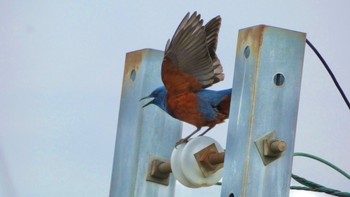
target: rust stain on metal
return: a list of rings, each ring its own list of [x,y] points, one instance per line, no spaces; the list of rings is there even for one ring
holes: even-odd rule
[[[277,157],[286,150],[287,145],[284,141],[276,139],[269,139],[271,140],[265,139],[264,144],[264,155],[270,157]]]
[[[168,186],[169,184],[169,176],[172,171],[171,168],[170,162],[168,161],[157,159],[155,159],[151,161],[151,163],[150,168],[147,175],[146,180],[149,181],[160,184]]]
[[[268,133],[260,138],[258,139],[254,142],[261,158],[265,166],[276,160],[281,157],[283,153],[286,149],[287,148],[287,144],[284,140],[279,140],[276,136],[276,131],[271,131],[273,132]]]
[[[195,157],[199,167],[204,177],[207,177],[213,174],[222,168],[223,168],[224,164],[224,151],[223,153],[219,153],[216,146],[215,147],[215,143],[213,143],[206,147],[200,151],[194,154],[194,158]]]
[[[258,76],[256,75],[259,71],[260,62],[258,60],[260,55],[260,51],[263,41],[263,36],[267,26],[263,25],[255,26],[256,27],[240,30],[238,42],[238,48],[240,52],[239,56],[240,55],[244,55],[243,52],[248,46],[250,51],[249,57],[246,57],[246,59],[251,58],[253,59],[253,66],[255,66],[255,75],[251,77],[253,77],[253,83],[251,89],[252,100],[251,113],[249,124],[248,139],[251,139],[253,131],[254,120],[256,95]],[[243,179],[243,185],[247,185],[249,168],[249,164],[250,158],[247,158],[245,162],[244,174]],[[247,143],[247,152],[250,152],[252,144]],[[245,197],[247,187],[243,187],[242,193]],[[249,66],[248,64],[243,66]]]
[[[241,29],[240,32],[238,41],[237,45],[239,50],[240,49],[241,51],[241,55],[247,46],[249,47],[254,59],[257,59],[259,53],[258,53],[262,44],[263,40],[263,36],[264,32],[267,27],[266,25],[261,25],[246,29]]]
[[[222,163],[224,163],[225,153],[226,152],[222,152],[218,153],[213,153],[208,155],[208,159],[211,164],[214,165]]]
[[[136,51],[128,52],[126,55],[125,65],[124,70],[123,80],[122,97],[125,93],[124,90],[128,89],[123,87],[128,86],[134,83],[134,80],[132,80],[132,76],[133,74],[135,78],[138,76],[140,69],[141,64],[143,59],[147,52],[146,50],[140,50]]]

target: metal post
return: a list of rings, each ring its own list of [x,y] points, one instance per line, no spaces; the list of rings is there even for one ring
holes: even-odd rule
[[[110,191],[110,197],[150,197],[148,196],[170,197],[174,196],[175,179],[171,176],[169,185],[167,186],[146,181],[152,160],[156,158],[158,159],[169,160],[176,142],[180,139],[182,124],[176,120],[167,115],[157,107],[153,106],[142,108],[143,102],[139,102],[140,98],[149,95],[153,89],[162,85],[160,78],[160,70],[164,52],[150,49],[142,50],[131,52],[126,55],[126,59],[119,115],[112,177]]]
[[[296,126],[301,80],[306,34],[267,26],[262,25],[240,30],[239,34],[234,75],[231,107],[225,159],[225,164],[221,197],[274,197],[289,196],[289,191]]]

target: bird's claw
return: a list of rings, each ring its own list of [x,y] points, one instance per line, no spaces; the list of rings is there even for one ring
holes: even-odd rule
[[[178,145],[182,144],[186,144],[188,141],[188,139],[184,138],[185,139],[181,139],[177,142],[176,143],[175,147],[176,149]]]

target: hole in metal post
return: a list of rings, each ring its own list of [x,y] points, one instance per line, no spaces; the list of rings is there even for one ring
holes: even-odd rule
[[[247,59],[250,55],[250,47],[248,46],[246,46],[244,50],[244,55]]]
[[[231,193],[230,192],[229,197],[234,197],[234,195],[235,194]]]
[[[136,73],[135,69],[133,69],[130,74],[130,78],[133,82],[134,81],[136,77]]]
[[[279,73],[277,73],[274,77],[274,82],[276,86],[282,86],[284,84],[285,80],[285,78],[283,74]]]

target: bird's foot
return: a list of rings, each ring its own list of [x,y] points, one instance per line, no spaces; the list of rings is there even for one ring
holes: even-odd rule
[[[186,144],[188,141],[188,139],[184,138],[185,139],[180,139],[177,143],[176,141],[175,149],[178,145],[182,144]]]

